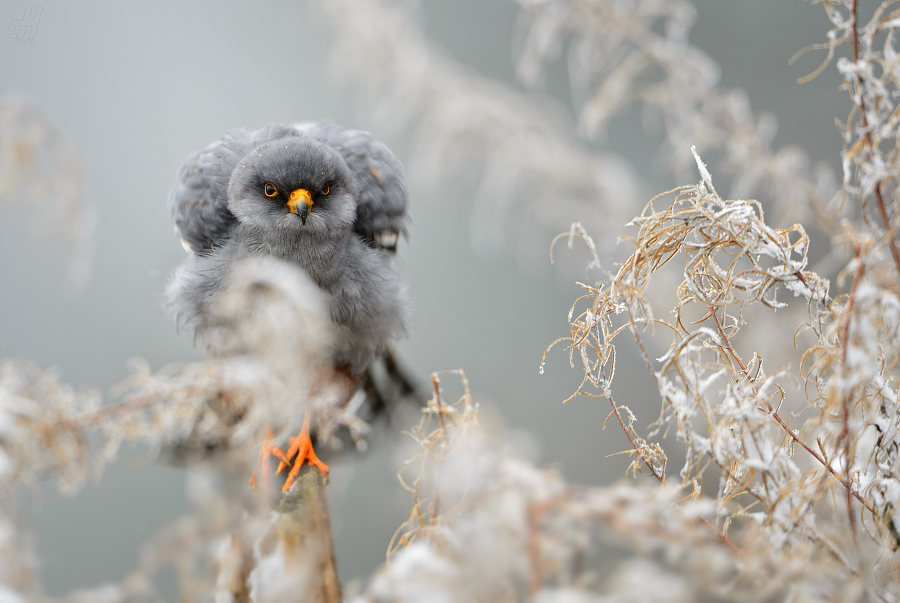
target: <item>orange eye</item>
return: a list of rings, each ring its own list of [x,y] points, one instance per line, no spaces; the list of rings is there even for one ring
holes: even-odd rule
[[[326,183],[324,188],[321,192],[322,195],[328,195],[330,191],[330,188],[329,183]]]
[[[272,184],[268,183],[265,186],[264,191],[267,197],[273,197],[277,195],[278,194],[277,190]]]

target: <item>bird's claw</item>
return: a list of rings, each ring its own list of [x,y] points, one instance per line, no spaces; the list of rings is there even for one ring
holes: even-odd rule
[[[328,476],[330,469],[317,456],[314,451],[308,430],[304,429],[295,437],[289,439],[289,447],[286,454],[279,451],[273,453],[281,461],[276,473],[279,473],[291,464],[290,459],[294,457],[293,465],[282,488],[283,492],[288,492],[304,463],[308,461],[309,465],[317,467],[323,477]]]
[[[280,460],[276,473],[279,473],[289,466],[292,466],[282,490],[286,493],[292,485],[304,463],[308,461],[309,465],[317,467],[323,477],[327,477],[330,471],[329,467],[320,460],[314,451],[309,433],[309,413],[307,413],[300,433],[295,437],[290,438],[288,442],[289,446],[286,453],[272,443],[274,436],[270,428],[267,432],[260,449],[259,462],[249,481],[251,487],[255,488],[257,480],[257,473],[261,473],[261,480],[264,486],[268,485],[268,468],[270,457],[274,456]]]

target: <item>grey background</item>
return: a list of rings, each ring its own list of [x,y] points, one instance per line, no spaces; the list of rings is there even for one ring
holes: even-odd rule
[[[352,108],[347,87],[338,87],[325,71],[328,28],[301,3],[154,2],[150,3],[67,2],[47,0],[33,46],[15,46],[9,38],[0,39],[0,98],[19,93],[33,102],[81,150],[85,168],[84,196],[97,215],[91,278],[83,295],[70,296],[65,289],[66,249],[30,234],[22,217],[0,206],[0,356],[21,356],[58,369],[73,384],[107,388],[126,375],[126,359],[141,355],[155,367],[197,357],[187,337],[178,335],[159,307],[165,279],[183,257],[164,202],[181,159],[231,128],[281,121],[325,120],[380,132]],[[453,183],[427,187],[410,175],[413,225],[409,243],[401,244],[399,260],[415,301],[416,315],[411,337],[399,346],[404,358],[424,382],[431,371],[463,367],[487,412],[499,418],[539,463],[556,464],[572,482],[609,483],[623,476],[625,457],[604,458],[628,445],[618,430],[600,431],[608,410],[604,402],[584,398],[560,405],[580,381],[579,372],[570,370],[562,353],[555,354],[542,377],[537,368],[545,346],[568,331],[566,315],[579,290],[572,284],[574,271],[539,265],[520,267],[511,254],[487,258],[472,253],[469,243],[467,206],[458,203],[473,192]],[[833,118],[846,118],[848,103],[833,72],[801,87],[794,80],[814,69],[821,55],[809,56],[790,68],[787,59],[805,45],[823,40],[827,24],[822,9],[798,0],[701,0],[692,40],[719,61],[724,86],[746,88],[755,110],[774,112],[780,124],[775,146],[794,142],[837,168],[840,143]],[[29,502],[27,517],[37,536],[44,583],[50,594],[117,579],[136,563],[140,541],[185,509],[183,472],[166,466],[118,463],[99,484],[68,500],[48,491]],[[381,563],[389,539],[411,504],[394,477],[397,464],[388,442],[380,442],[363,459],[334,465],[332,494],[339,565],[344,580],[366,575]],[[512,42],[518,8],[509,0],[430,0],[421,4],[422,24],[433,42],[472,70],[514,85]],[[641,131],[636,110],[616,121],[603,145],[636,161],[646,181],[647,198],[675,183],[652,163],[658,139]],[[618,374],[618,401],[632,405],[648,423],[658,413],[658,396],[633,359],[625,359]],[[564,69],[552,69],[544,92],[564,103],[569,102]],[[0,25],[23,15],[24,2],[0,2]],[[560,255],[562,262],[583,266],[583,257]],[[400,143],[397,153],[408,164],[407,150]],[[402,438],[395,429],[387,441]]]

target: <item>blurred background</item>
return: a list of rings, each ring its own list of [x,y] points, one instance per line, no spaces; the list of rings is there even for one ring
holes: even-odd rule
[[[154,368],[199,357],[187,336],[179,334],[160,308],[163,285],[184,256],[165,203],[180,161],[234,127],[256,128],[267,123],[321,120],[370,131],[390,145],[407,168],[413,226],[408,241],[401,243],[397,259],[416,306],[411,336],[398,346],[403,359],[424,385],[433,370],[464,369],[486,416],[535,462],[554,465],[573,483],[607,484],[623,478],[626,457],[606,457],[628,446],[620,430],[601,430],[609,405],[583,396],[561,404],[579,385],[582,372],[570,369],[562,349],[551,354],[542,375],[538,369],[545,347],[568,332],[567,314],[579,291],[575,280],[589,281],[586,253],[558,247],[554,266],[548,260],[549,243],[572,210],[519,236],[487,230],[477,207],[492,195],[477,171],[462,169],[437,175],[419,157],[429,151],[429,130],[413,132],[418,115],[398,115],[409,108],[371,98],[357,84],[359,65],[346,68],[336,38],[341,35],[340,11],[328,13],[297,2],[233,3],[155,3],[47,2],[31,44],[18,45],[9,37],[0,56],[0,99],[26,99],[77,149],[81,173],[85,236],[74,244],[38,234],[28,215],[0,203],[0,356],[20,356],[57,369],[66,382],[105,390],[126,376],[128,358],[145,357]],[[615,152],[634,185],[612,204],[585,205],[584,224],[631,218],[655,194],[698,179],[695,173],[673,175],[657,152],[665,133],[649,124],[637,106],[611,119],[603,137],[579,139],[565,55],[550,63],[536,85],[524,85],[516,73],[524,26],[521,6],[512,0],[429,0],[396,3],[418,31],[396,31],[395,36],[422,35],[430,53],[465,79],[495,85],[498,95],[521,96],[545,113],[563,138],[591,153]],[[821,10],[802,1],[698,0],[690,41],[718,64],[721,88],[743,88],[754,111],[770,113],[778,122],[772,148],[796,144],[838,173],[841,140],[833,120],[845,118],[849,104],[832,70],[802,86],[795,81],[815,69],[823,55],[808,55],[789,66],[793,53],[824,38],[829,25]],[[187,508],[183,471],[138,458],[113,465],[100,484],[88,486],[74,498],[62,498],[51,488],[29,495],[25,517],[36,537],[43,583],[50,595],[117,579],[136,563],[141,542]],[[332,463],[331,500],[339,567],[344,581],[365,577],[382,562],[389,539],[410,508],[410,497],[396,482],[401,424],[380,430],[366,453]],[[630,405],[644,426],[658,416],[658,393],[626,344],[617,371],[617,402]],[[610,271],[630,250],[612,243],[622,231],[611,226],[597,235],[603,267]],[[5,0],[0,6],[2,23],[22,18],[27,4]],[[392,65],[367,64],[370,76]],[[545,215],[555,212],[552,198],[542,203]],[[814,245],[828,248],[828,238],[814,239]]]

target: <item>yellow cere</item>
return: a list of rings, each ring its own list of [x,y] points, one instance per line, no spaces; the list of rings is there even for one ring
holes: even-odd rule
[[[301,203],[305,203],[307,207],[307,211],[311,209],[313,205],[313,201],[310,192],[306,189],[297,189],[291,192],[289,198],[288,207],[291,212],[299,215],[299,211],[298,208]]]

